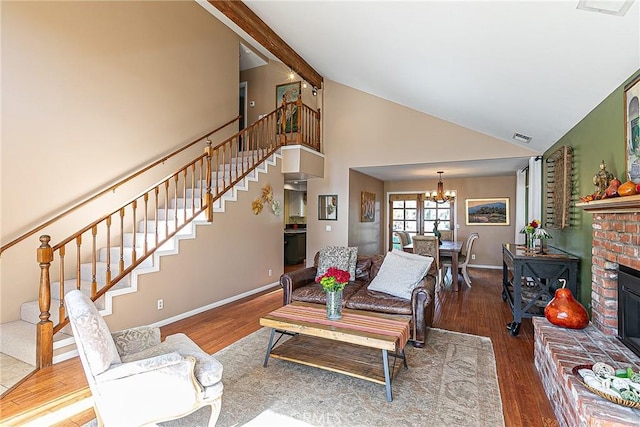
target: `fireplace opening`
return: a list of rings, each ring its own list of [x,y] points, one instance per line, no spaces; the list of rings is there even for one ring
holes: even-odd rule
[[[626,346],[633,351],[636,355],[640,356],[640,271],[628,267],[620,264],[618,275],[618,337],[622,342]]]

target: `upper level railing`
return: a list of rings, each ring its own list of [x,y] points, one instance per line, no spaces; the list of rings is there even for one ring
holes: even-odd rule
[[[98,301],[112,288],[126,286],[130,274],[136,267],[148,265],[154,252],[165,245],[188,224],[197,219],[212,222],[214,204],[226,192],[284,145],[303,144],[320,151],[320,113],[303,104],[300,99],[293,103],[285,103],[255,123],[213,147],[208,134],[193,143],[204,143],[204,152],[172,174],[139,194],[128,202],[84,226],[80,230],[52,246],[50,236],[44,235],[40,237],[41,246],[37,249],[37,258],[40,268],[39,301],[40,321],[37,325],[37,345],[36,365],[39,369],[53,363],[53,335],[68,324],[64,302],[64,294],[72,289],[82,289],[90,294],[93,301]],[[52,292],[51,277],[56,277],[60,286],[52,291],[60,302],[57,308],[57,325],[53,323],[50,312]]]

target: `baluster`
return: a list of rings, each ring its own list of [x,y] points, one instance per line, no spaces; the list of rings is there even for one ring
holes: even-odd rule
[[[160,225],[158,222],[158,212],[160,204],[158,200],[158,195],[160,191],[160,190],[157,185],[153,189],[153,197],[154,203],[153,210],[156,223],[156,230],[154,235],[156,236],[156,240],[153,246],[157,249],[159,245],[158,244],[160,237]]]
[[[159,247],[158,243],[159,241],[159,217],[158,213],[159,209],[159,187],[157,186],[155,187],[154,188],[154,196],[155,204],[154,209],[156,225],[155,230],[155,248]],[[166,222],[166,218],[165,216],[165,220]]]
[[[213,206],[212,181],[213,177],[212,172],[212,144],[210,140],[207,140],[207,146],[205,147],[206,163],[206,189],[205,198],[207,222],[212,222],[213,218]],[[216,187],[217,185],[217,170],[216,172]]]
[[[165,180],[165,195],[164,193],[165,200],[165,240],[169,233],[168,228],[169,218],[168,213],[170,200],[169,197],[169,180]],[[177,201],[173,201],[176,205],[177,207]],[[178,208],[173,208],[176,209]]]
[[[78,235],[76,238],[76,289],[80,290],[81,288],[81,279],[82,281],[81,272],[81,251],[82,239],[82,235]]]
[[[121,207],[120,212],[120,247],[119,266],[119,270],[118,274],[122,273],[124,269],[124,223],[125,209]]]
[[[188,178],[187,174],[187,170],[186,167],[183,171],[183,192],[184,196],[183,211],[183,224],[185,224],[187,220],[187,201],[186,197],[187,191],[187,182]],[[192,191],[192,203],[195,196]],[[178,225],[177,220],[176,221],[176,230]]]
[[[65,267],[65,263],[66,245],[62,245],[59,249],[59,281],[60,285],[59,290],[59,305],[58,309],[59,313],[59,322],[66,318],[65,311],[63,301],[64,300],[65,288],[64,284],[65,280],[65,273],[64,275]]]
[[[174,230],[176,229],[178,216],[178,204],[179,200],[178,199],[179,173],[174,174],[174,192],[173,196],[175,201],[175,206],[173,218],[174,224]],[[183,210],[186,203],[186,195],[183,194]],[[164,236],[165,240],[169,234],[167,233],[168,234]]]
[[[205,191],[207,191],[207,185],[203,182],[204,176],[204,158],[201,157],[199,161],[198,173],[199,173],[197,182],[199,182],[201,187],[200,196],[200,211],[207,205],[206,200],[206,195]]]
[[[132,262],[135,263],[137,259],[137,231],[138,229],[136,221],[137,213],[137,200],[135,200],[131,203],[132,209],[133,234],[132,239]]]
[[[107,231],[106,235],[107,245],[106,249],[107,253],[106,258],[106,272],[105,283],[107,286],[111,284],[111,257],[110,252],[111,244],[110,239],[111,231],[110,233],[111,221],[112,221],[111,216],[106,218],[106,223]]]
[[[145,193],[143,197],[144,206],[143,217],[144,242],[143,247],[143,253],[145,256],[148,252],[148,193]]]
[[[194,163],[191,168],[191,189],[192,193],[191,214],[191,218],[195,218],[196,206],[196,202],[195,204],[196,196],[195,198],[196,190],[196,181],[197,167],[197,163]],[[200,200],[202,197],[202,191],[200,191]],[[202,202],[200,202],[200,206],[202,206]]]
[[[226,163],[226,155],[225,151],[226,143],[221,146],[222,161],[220,163],[219,167],[222,167],[224,163],[225,165]],[[225,190],[227,185],[226,180],[226,166],[225,168],[222,172],[222,185],[223,191]]]
[[[92,269],[91,292],[91,296],[93,300],[97,292],[97,277],[96,279],[97,273],[96,255],[97,241],[97,227],[95,224],[92,228],[92,244],[91,261]]]
[[[37,334],[36,339],[37,343],[36,350],[36,368],[41,368],[52,365],[53,353],[53,324],[51,320],[49,311],[51,298],[50,291],[50,280],[49,271],[51,263],[53,260],[53,250],[49,244],[51,236],[43,235],[39,239],[41,244],[37,251],[37,260],[41,270],[40,274],[39,295],[40,322],[38,323],[36,328]]]
[[[297,133],[296,140],[298,144],[301,142],[301,136],[302,128],[301,130],[302,108],[302,98],[301,94],[300,94],[296,102],[297,108],[296,107],[297,112],[296,127]],[[293,121],[293,116],[292,119]]]
[[[215,152],[215,164],[216,168],[215,173],[215,185],[216,189],[215,196],[217,197],[219,194],[219,164],[220,158],[219,160],[220,153],[219,155],[219,150],[218,148]]]

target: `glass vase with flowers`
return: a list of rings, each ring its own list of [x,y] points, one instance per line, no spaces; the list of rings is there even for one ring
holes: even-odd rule
[[[330,267],[326,272],[326,273],[316,278],[316,282],[321,284],[326,293],[327,302],[326,300],[327,318],[331,320],[339,320],[342,316],[342,292],[344,288],[348,283],[350,278],[350,273],[347,271],[339,269],[335,267]]]

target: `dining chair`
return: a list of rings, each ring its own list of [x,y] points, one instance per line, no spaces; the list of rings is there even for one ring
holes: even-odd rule
[[[471,255],[473,245],[475,241],[479,238],[479,234],[476,232],[470,234],[467,238],[463,251],[464,253],[459,255],[458,260],[458,268],[461,272],[463,276],[465,283],[471,288],[471,279],[468,272],[468,266],[471,259]],[[448,256],[448,260],[442,262],[442,269],[446,274],[446,270],[451,267],[451,260]],[[452,272],[452,274],[458,274],[458,272]]]
[[[440,239],[443,240],[449,241],[453,241],[453,230],[440,230]]]
[[[436,280],[436,291],[440,291],[441,281],[442,281],[440,264],[439,257],[439,240],[434,236],[417,235],[413,237],[413,253],[420,255],[433,257],[438,273]]]

